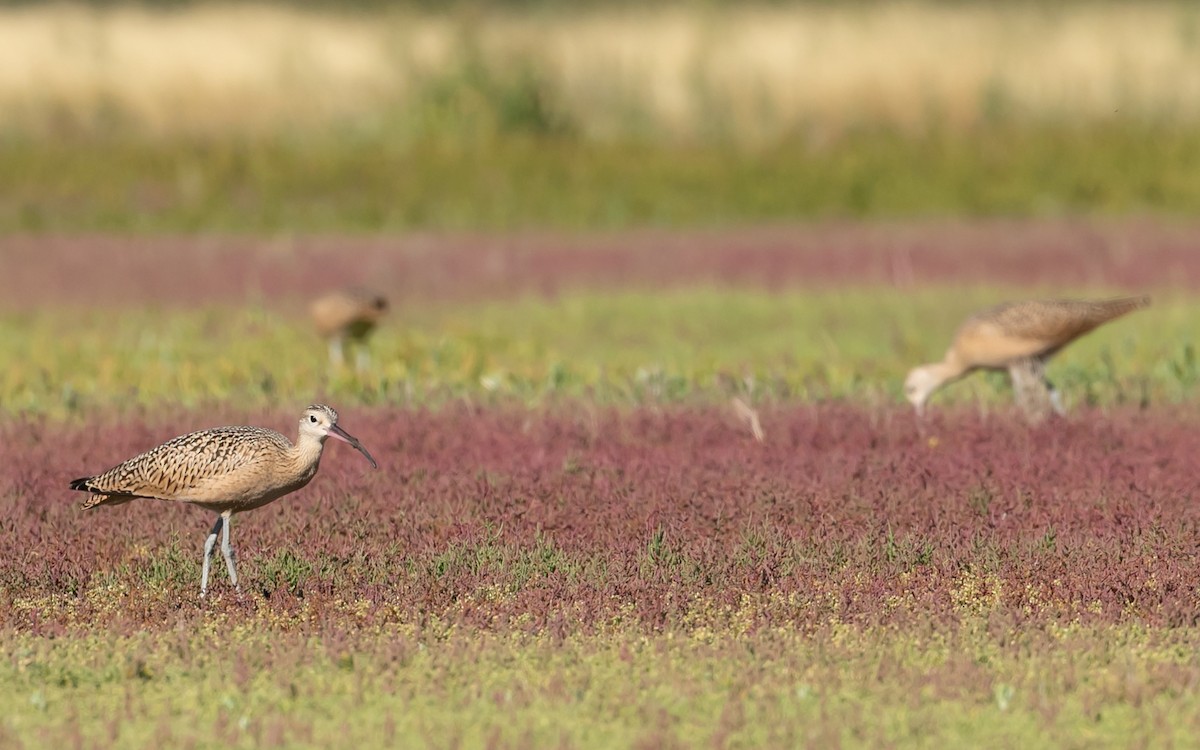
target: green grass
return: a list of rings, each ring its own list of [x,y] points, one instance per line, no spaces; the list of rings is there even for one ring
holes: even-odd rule
[[[567,396],[618,404],[722,399],[739,392],[757,398],[801,399],[848,398],[875,403],[899,400],[902,377],[913,365],[941,357],[957,321],[984,304],[1036,292],[995,289],[934,289],[915,294],[886,288],[782,293],[705,289],[608,293],[568,293],[553,301],[540,298],[449,306],[400,307],[372,340],[373,364],[367,372],[330,371],[325,348],[302,314],[254,307],[184,311],[133,309],[48,310],[0,315],[0,412],[67,415],[164,404],[199,405],[221,401],[260,406],[305,401],[319,394],[341,404],[432,404],[463,397],[481,401],[516,400],[532,404]],[[1184,296],[1158,295],[1153,306],[1107,326],[1068,348],[1051,364],[1050,375],[1071,404],[1179,403],[1188,399],[1200,377],[1194,346],[1200,304]],[[935,404],[1008,401],[1006,376],[989,374],[970,378],[935,396]]]
[[[1109,214],[1156,212],[1190,215],[1200,211],[1200,131],[1180,126],[1124,121],[1079,126],[998,122],[965,132],[932,130],[916,136],[873,127],[811,142],[803,134],[760,150],[734,146],[718,137],[694,144],[600,143],[564,134],[529,132],[525,125],[487,135],[412,136],[385,127],[328,133],[211,142],[112,136],[7,137],[0,140],[0,231],[389,231],[413,229],[609,228],[644,225],[716,225],[835,216],[854,217]]]
[[[265,612],[246,620],[215,614],[199,629],[134,635],[78,634],[51,639],[15,634],[5,636],[0,667],[0,700],[7,706],[0,733],[7,744],[68,746],[85,738],[106,747],[182,746],[207,747],[448,747],[616,747],[649,746],[787,747],[834,744],[919,746],[1122,747],[1146,742],[1188,744],[1200,715],[1191,681],[1196,676],[1196,631],[1127,625],[991,631],[980,621],[930,633],[856,627],[834,622],[818,632],[746,627],[738,613],[713,613],[722,626],[693,625],[655,634],[617,621],[601,633],[527,634],[515,628],[489,634],[436,623],[313,634],[301,615],[284,621]],[[357,605],[350,601],[335,617],[352,626]]]

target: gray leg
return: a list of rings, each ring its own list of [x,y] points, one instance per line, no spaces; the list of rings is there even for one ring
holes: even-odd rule
[[[1054,411],[1057,415],[1061,417],[1066,415],[1066,411],[1062,401],[1061,393],[1047,380],[1045,384],[1049,392],[1051,404]]]
[[[202,571],[201,593],[201,597],[205,597],[206,593],[210,567],[210,558],[216,542],[218,533],[220,532],[224,524],[224,518],[219,516],[206,540],[204,547]],[[229,533],[226,526],[226,534]]]
[[[344,361],[343,336],[335,335],[329,340],[329,353],[331,364],[335,367],[341,367]]]
[[[223,532],[221,549],[226,563],[230,579],[235,589],[239,588],[235,565],[234,557],[234,553],[230,543],[230,519],[226,518],[224,525]]]
[[[1034,359],[1034,373],[1040,377],[1042,388],[1048,399],[1049,405],[1053,412],[1059,416],[1065,416],[1065,410],[1060,393],[1045,375],[1046,361],[1040,357]]]
[[[369,354],[366,348],[365,344],[360,343],[356,348],[356,370],[360,373],[365,372],[369,366]]]
[[[1050,386],[1044,375],[1044,362],[1035,358],[1018,361],[1010,365],[1009,372],[1018,405],[1031,421],[1039,421],[1047,416],[1051,410],[1058,411],[1062,404],[1056,399],[1056,394]]]

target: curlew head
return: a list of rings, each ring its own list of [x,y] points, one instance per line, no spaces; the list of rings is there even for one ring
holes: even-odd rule
[[[945,380],[933,365],[925,365],[913,369],[909,372],[904,385],[904,396],[914,407],[919,417],[923,414],[925,404],[930,396],[942,385]]]
[[[325,405],[316,404],[308,407],[300,419],[299,430],[300,437],[309,436],[323,443],[326,438],[330,436],[347,443],[363,454],[374,468],[378,468],[378,464],[358,440],[346,432],[337,424],[339,414],[332,408]]]
[[[388,305],[386,298],[380,295],[370,295],[369,304],[371,309],[381,314],[387,311]]]

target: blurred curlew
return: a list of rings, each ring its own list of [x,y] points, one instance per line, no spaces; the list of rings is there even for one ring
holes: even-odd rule
[[[388,308],[387,300],[382,296],[361,288],[350,288],[322,295],[311,304],[310,311],[318,332],[329,341],[329,354],[331,362],[336,368],[344,363],[346,342],[356,346],[356,368],[361,371],[367,367],[366,340]]]
[[[960,327],[942,361],[915,368],[908,375],[904,387],[906,396],[920,415],[928,398],[941,387],[977,369],[1007,369],[1011,377],[1017,402],[1027,415],[1034,419],[1044,417],[1050,409],[1062,416],[1064,410],[1059,393],[1045,377],[1046,361],[1069,343],[1108,321],[1148,305],[1150,301],[1148,295],[1100,300],[1043,300],[1008,302],[972,315]]]
[[[258,508],[307,485],[316,474],[326,438],[332,436],[358,449],[376,469],[377,463],[360,442],[338,426],[338,412],[325,405],[311,405],[304,412],[299,423],[299,434],[295,445],[275,430],[249,426],[228,426],[197,431],[173,439],[97,475],[71,481],[70,489],[93,493],[81,507],[122,504],[137,498],[150,498],[190,503],[220,513],[204,544],[201,589],[201,596],[206,595],[211,556],[219,533],[223,532],[221,549],[233,587],[238,587],[233,550],[230,545],[231,514]]]

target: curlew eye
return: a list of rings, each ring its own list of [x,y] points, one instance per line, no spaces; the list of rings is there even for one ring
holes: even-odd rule
[[[310,422],[315,424],[318,420],[316,416],[314,415],[310,415]]]

